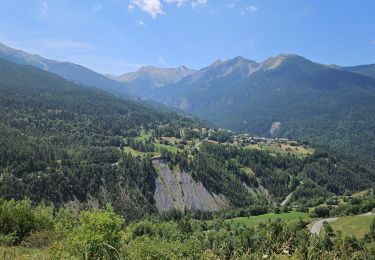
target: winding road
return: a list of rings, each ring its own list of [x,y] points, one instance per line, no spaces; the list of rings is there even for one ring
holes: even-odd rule
[[[310,232],[313,236],[314,235],[318,236],[322,227],[325,221],[326,222],[332,222],[337,220],[339,218],[335,218],[336,217],[332,218],[328,218],[319,220],[314,223],[310,230]],[[374,213],[373,212],[369,212],[367,213],[362,214],[359,216],[367,216],[374,215]]]
[[[332,222],[337,220],[339,218],[326,218],[328,219],[324,219],[316,221],[311,228],[310,231],[311,234],[314,235],[318,236],[322,227],[325,221],[326,222]]]

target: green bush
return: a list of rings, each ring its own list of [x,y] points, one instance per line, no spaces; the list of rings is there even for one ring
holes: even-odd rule
[[[47,230],[53,228],[53,210],[51,207],[43,206],[33,207],[30,200],[23,200],[19,201],[11,200],[10,201],[0,200],[0,234],[2,238],[3,243],[9,243],[13,240],[12,244],[18,244],[27,236],[34,231]]]
[[[92,212],[88,211],[81,211],[78,224],[67,232],[63,250],[65,250],[73,256],[83,259],[114,259],[119,256],[119,252],[123,219],[115,213],[111,207],[108,207],[104,210],[97,210]]]

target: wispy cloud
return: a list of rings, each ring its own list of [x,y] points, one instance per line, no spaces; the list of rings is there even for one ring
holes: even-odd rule
[[[47,15],[49,6],[47,1],[43,1],[42,4],[42,15]]]
[[[94,47],[88,43],[78,41],[62,39],[42,39],[44,40],[40,40],[40,43],[44,48],[53,49],[93,49]]]
[[[118,57],[108,56],[104,54],[103,55],[99,55],[92,53],[74,53],[69,55],[69,54],[64,56],[64,60],[66,60],[78,64],[82,65],[95,71],[103,74],[107,74],[118,75],[127,72],[136,71],[141,67],[146,65],[135,62],[132,62],[124,58]]]
[[[136,25],[141,26],[146,26],[146,24],[141,20],[137,20],[136,23]]]
[[[208,2],[208,0],[131,0],[130,3],[127,8],[129,12],[133,12],[133,10],[137,7],[143,11],[149,14],[152,18],[156,18],[160,15],[166,13],[163,9],[163,4],[174,5],[178,7],[179,8],[183,7],[186,3],[191,3],[191,5],[192,9],[196,9],[199,7],[205,6]]]
[[[161,55],[158,55],[157,57],[159,62],[161,66],[169,68],[172,67],[171,65],[167,63]]]
[[[258,10],[258,7],[253,5],[251,5],[247,7],[247,11],[252,12],[254,12]]]
[[[163,14],[164,14],[164,10],[163,12],[162,7],[160,0],[132,0],[130,4],[138,7],[143,11],[147,12],[151,17],[155,19],[158,15]],[[129,5],[128,8],[129,10]]]
[[[375,45],[375,40],[374,41],[373,39],[372,44]]]
[[[241,15],[246,15],[248,13],[253,13],[257,11],[258,9],[258,7],[254,5],[250,5],[246,7],[245,10],[244,9],[241,13]]]
[[[233,9],[235,6],[236,5],[232,2],[228,3],[227,2],[226,6],[231,9]]]
[[[129,12],[133,12],[133,11],[135,7],[133,4],[129,4],[127,9],[128,9]]]
[[[176,4],[176,6],[180,8],[186,1],[187,3],[187,0],[163,0],[168,4]]]
[[[96,4],[95,6],[94,4],[93,10],[95,11],[99,11],[103,9],[103,6],[100,4]]]
[[[194,9],[198,8],[207,4],[208,0],[193,0],[191,4],[193,9]]]

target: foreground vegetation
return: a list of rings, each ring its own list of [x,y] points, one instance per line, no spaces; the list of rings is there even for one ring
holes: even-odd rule
[[[199,258],[210,259],[216,259],[271,258],[285,256],[292,256],[298,259],[367,259],[375,253],[372,241],[375,241],[375,221],[366,232],[366,239],[360,239],[353,237],[345,237],[326,226],[325,235],[321,237],[312,237],[307,227],[308,222],[301,219],[290,222],[283,222],[280,218],[263,222],[253,223],[249,226],[238,221],[225,221],[221,218],[216,218],[209,222],[195,219],[189,214],[168,214],[159,215],[129,224],[108,205],[103,209],[77,211],[76,209],[65,207],[58,210],[45,206],[32,206],[29,200],[23,200],[18,202],[1,200],[0,205],[0,245],[0,253],[7,259],[152,259],[195,259]],[[297,217],[296,212],[281,218],[288,219]],[[271,215],[263,216],[264,220]]]

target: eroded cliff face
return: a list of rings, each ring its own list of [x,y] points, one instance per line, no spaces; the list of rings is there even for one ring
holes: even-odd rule
[[[153,163],[158,173],[158,176],[156,180],[156,187],[154,195],[156,206],[159,211],[165,211],[174,208],[182,210],[185,209],[196,209],[204,211],[215,211],[227,208],[231,205],[226,198],[222,195],[211,193],[204,187],[202,183],[197,182],[187,173],[178,169],[170,170],[168,165],[158,160],[154,160]]]

